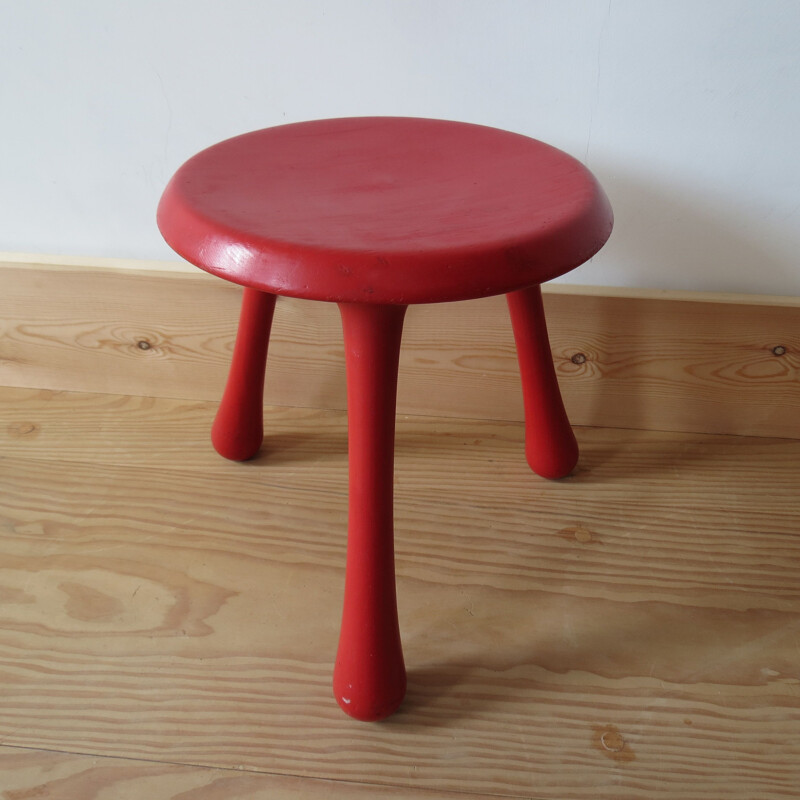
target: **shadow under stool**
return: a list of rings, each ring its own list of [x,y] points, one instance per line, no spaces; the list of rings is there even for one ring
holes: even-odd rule
[[[396,606],[393,531],[393,474],[397,371],[404,315],[408,304],[446,302],[506,293],[518,353],[526,418],[526,457],[533,471],[546,478],[566,477],[577,463],[578,448],[562,403],[551,356],[539,285],[584,263],[604,245],[614,224],[609,202],[591,172],[567,154],[529,137],[478,125],[417,118],[375,117],[322,120],[285,125],[244,134],[207,148],[184,164],[168,184],[158,208],[158,226],[169,245],[186,260],[209,272],[245,287],[239,326],[228,382],[211,432],[215,449],[228,459],[245,460],[257,453],[263,438],[263,383],[271,323],[277,295],[337,303],[341,312],[346,356],[349,445],[349,510],[344,609],[333,681],[335,698],[346,713],[360,720],[380,720],[398,709],[406,691],[406,678]]]

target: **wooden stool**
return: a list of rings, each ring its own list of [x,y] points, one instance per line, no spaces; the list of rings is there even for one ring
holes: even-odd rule
[[[406,680],[396,608],[393,537],[393,472],[397,371],[403,319],[408,304],[462,300],[506,293],[519,357],[526,418],[526,457],[533,471],[549,479],[568,475],[577,462],[578,448],[561,400],[549,347],[539,284],[581,265],[601,248],[612,231],[612,213],[607,198],[591,173],[573,158],[539,141],[488,127],[428,119],[379,117],[313,121],[256,131],[219,143],[193,157],[177,171],[165,191],[158,208],[158,224],[165,239],[178,254],[198,267],[246,287],[229,379],[212,431],[213,445],[222,456],[240,461],[252,457],[262,444],[264,372],[272,317],[277,294],[338,303],[342,316],[346,355],[349,438],[349,517],[344,609],[333,683],[336,698],[345,713],[362,720],[379,720],[395,711],[405,695]]]

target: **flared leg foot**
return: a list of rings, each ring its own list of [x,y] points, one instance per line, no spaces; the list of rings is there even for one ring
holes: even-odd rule
[[[223,397],[212,427],[212,443],[218,453],[228,459],[242,461],[253,457],[259,450],[263,437],[263,396],[265,369],[269,338],[276,296],[245,287],[233,357]]]
[[[517,349],[524,398],[526,429],[526,458],[533,471],[545,478],[555,479],[567,476],[576,466],[578,458],[578,445],[566,414],[557,381],[547,332],[540,287],[536,286],[510,293],[507,297]]]
[[[349,509],[347,559],[343,617],[333,683],[335,699],[348,715],[363,721],[376,721],[391,715],[403,700],[406,689],[406,676],[398,622],[395,583],[393,529],[393,474],[397,371],[405,307],[341,303],[346,354],[349,442]]]

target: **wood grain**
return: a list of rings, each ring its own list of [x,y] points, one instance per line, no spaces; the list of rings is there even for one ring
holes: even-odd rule
[[[657,586],[674,603],[704,579],[716,586],[719,569],[738,581],[742,608],[752,601],[744,589],[757,580],[769,580],[769,596],[756,602],[778,603],[785,592],[796,599],[785,571],[796,567],[785,559],[785,537],[800,514],[800,498],[796,495],[796,449],[781,440],[678,436],[627,431],[578,430],[583,453],[578,471],[568,480],[552,483],[537,479],[525,468],[521,426],[484,421],[416,418],[401,420],[398,433],[397,496],[405,527],[425,537],[420,544],[435,563],[434,572],[451,569],[453,547],[458,552],[459,570],[476,571],[474,579],[480,586],[492,581],[495,567],[524,587],[533,575],[546,583],[549,570],[538,558],[541,548],[572,557],[553,533],[568,540],[590,534],[604,546],[588,548],[589,578],[628,550],[633,535],[648,557],[629,577],[653,593]],[[136,467],[132,479],[157,507],[163,536],[182,528],[161,485],[176,471],[194,474],[195,489],[203,496],[193,507],[208,536],[215,535],[219,549],[232,534],[250,542],[249,527],[260,528],[257,538],[272,535],[259,515],[265,490],[279,491],[299,507],[299,521],[287,505],[273,540],[279,545],[288,526],[301,530],[307,497],[313,494],[324,525],[331,519],[340,532],[322,553],[316,548],[305,555],[333,567],[341,566],[346,490],[346,420],[339,412],[271,408],[267,421],[267,444],[259,459],[240,465],[221,460],[210,448],[206,435],[214,404],[180,401],[5,389],[1,407],[7,423],[1,449],[8,456],[22,456],[24,465],[6,479],[7,497],[15,486],[23,493],[42,468],[27,462],[40,459],[71,463],[72,485],[64,500],[69,515],[79,514],[96,488],[90,476],[101,465],[108,476],[125,475],[128,467]],[[699,513],[714,516],[723,503],[727,514],[724,532],[709,534],[713,537],[747,536],[758,525],[763,505],[778,522],[762,528],[756,552],[750,547],[733,552],[722,565],[712,563],[707,541],[691,539]],[[682,559],[691,559],[698,569],[691,584],[676,583],[671,560],[649,564],[652,557],[680,545]],[[497,551],[495,541],[481,534],[499,520],[515,533],[516,549]],[[769,467],[753,472],[746,492],[730,490],[731,473],[740,474],[743,460]],[[426,510],[414,507],[422,501],[438,505],[438,515],[452,524],[443,531],[426,530]],[[767,545],[776,574],[755,579],[750,573],[755,556],[763,561],[762,543]],[[575,486],[591,488],[593,502],[583,507],[574,505]],[[241,497],[242,508],[219,508],[218,494]],[[525,511],[534,502],[541,530],[528,530]],[[573,586],[573,591],[609,590],[603,574],[600,584]],[[125,519],[137,520],[142,512],[122,499]],[[601,532],[597,527],[595,505],[607,508]],[[693,501],[690,507],[673,504],[676,493]],[[473,507],[469,519],[462,519],[464,507]],[[551,572],[558,582],[563,564]],[[476,507],[476,492],[485,500]]]
[[[378,797],[394,800],[456,800],[464,794],[384,786],[377,784],[322,780],[230,770],[215,769],[126,759],[30,750],[0,746],[0,799],[5,800],[141,800],[146,797],[155,800],[325,800],[332,798],[367,800]],[[497,796],[468,794],[472,800]]]
[[[554,357],[567,408],[574,423],[581,425],[800,438],[800,299],[740,297],[549,286],[545,298]],[[211,400],[221,396],[236,327],[240,289],[199,272],[135,269],[93,268],[67,265],[6,262],[0,269],[0,384],[18,386]],[[462,303],[412,307],[407,317],[402,355],[398,405],[400,413],[521,421],[522,405],[513,339],[503,297]],[[268,368],[266,403],[278,405],[342,409],[346,404],[341,327],[334,305],[281,298],[276,312]]]
[[[0,390],[0,740],[7,745],[418,789],[544,798],[792,798],[800,781],[800,587],[800,443],[793,440],[579,428],[581,467],[568,481],[548,482],[533,477],[523,461],[521,424],[408,416],[398,422],[397,495],[398,590],[411,689],[399,714],[382,725],[362,725],[342,716],[331,696],[330,681],[341,604],[346,518],[346,419],[342,412],[268,407],[265,453],[247,464],[229,464],[211,454],[206,432],[215,404],[195,401],[12,389]],[[214,786],[206,774],[193,773],[186,780]]]

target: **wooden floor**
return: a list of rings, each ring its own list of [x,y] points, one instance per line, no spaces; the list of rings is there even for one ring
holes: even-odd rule
[[[408,698],[399,713],[385,723],[364,725],[342,715],[331,696],[330,682],[341,605],[346,523],[346,418],[341,412],[266,408],[263,454],[248,464],[226,463],[209,448],[212,403],[1,388],[0,392],[0,798],[236,800],[270,798],[454,798],[460,794],[536,798],[790,798],[800,791],[800,440],[578,428],[582,457],[576,474],[558,483],[540,480],[524,464],[522,427],[517,423],[414,417],[398,419],[396,514],[399,605],[409,677]]]

